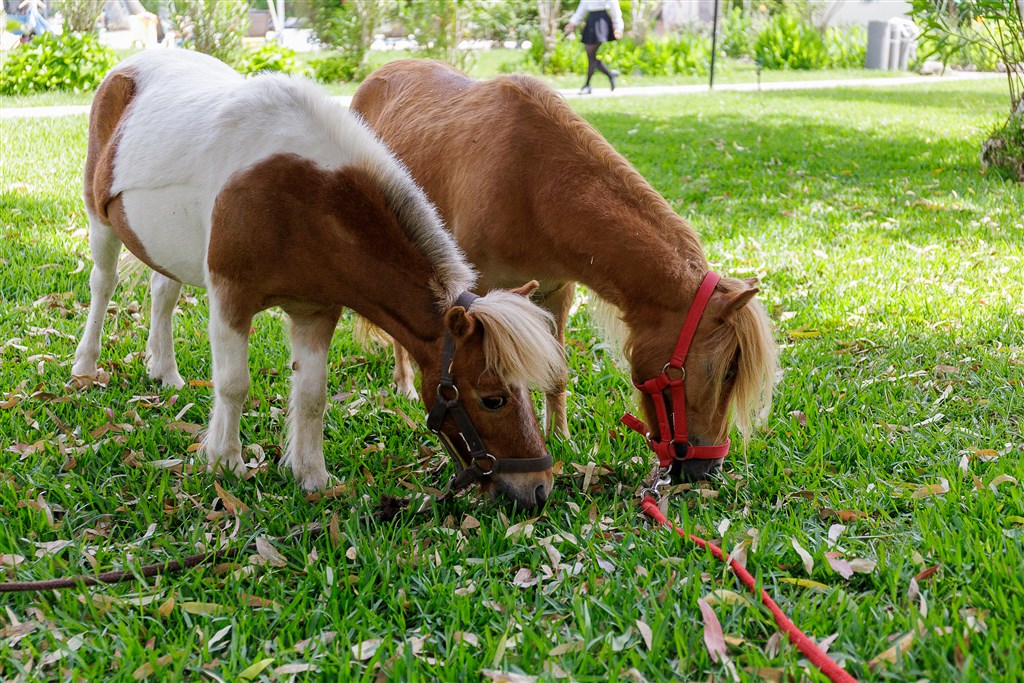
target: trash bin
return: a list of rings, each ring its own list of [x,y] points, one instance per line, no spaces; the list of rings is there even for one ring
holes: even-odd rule
[[[868,27],[868,41],[864,68],[886,70],[907,70],[910,61],[916,54],[916,45],[920,31],[912,21],[902,16],[885,21],[870,21]]]

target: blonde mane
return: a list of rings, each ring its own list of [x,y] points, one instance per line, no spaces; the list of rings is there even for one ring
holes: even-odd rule
[[[565,363],[563,351],[554,334],[554,320],[551,314],[530,302],[528,298],[505,290],[493,290],[474,301],[469,314],[487,329],[484,338],[485,369],[492,371],[508,385],[520,384],[535,387],[546,392],[554,391],[565,381]]]

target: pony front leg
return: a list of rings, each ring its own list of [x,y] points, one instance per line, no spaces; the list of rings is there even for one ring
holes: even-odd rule
[[[415,385],[415,370],[412,364],[410,355],[406,349],[396,342],[393,342],[394,362],[394,373],[393,377],[398,393],[413,401],[419,400],[419,395]]]
[[[89,241],[93,265],[90,275],[90,306],[84,331],[75,353],[72,375],[76,377],[94,377],[98,374],[97,363],[100,351],[100,342],[103,323],[111,297],[118,281],[117,266],[118,257],[122,244],[112,228],[90,215]]]
[[[210,472],[230,471],[239,476],[244,476],[246,469],[241,455],[240,424],[241,413],[250,385],[250,378],[248,366],[248,332],[252,316],[243,316],[233,324],[229,324],[217,294],[212,286],[209,291],[210,311],[209,332],[213,365],[214,404],[207,433],[201,451],[205,456]]]
[[[163,386],[183,387],[185,383],[180,375],[176,361],[173,343],[173,312],[182,287],[181,283],[154,271],[151,278],[151,313],[150,332],[146,347],[146,357],[149,376],[153,381],[161,381]]]
[[[327,354],[340,312],[331,310],[310,315],[290,315],[290,337],[292,349],[292,389],[289,402],[287,447],[280,467],[289,466],[295,479],[305,490],[310,491],[326,488],[332,480],[325,467],[323,448],[323,422],[327,391]]]

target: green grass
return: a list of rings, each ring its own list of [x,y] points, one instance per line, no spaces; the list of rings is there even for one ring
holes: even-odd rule
[[[729,680],[705,649],[697,600],[721,589],[745,592],[718,562],[639,520],[632,492],[646,472],[649,455],[634,436],[609,436],[630,401],[630,386],[592,330],[585,305],[570,320],[571,442],[550,444],[564,473],[532,535],[507,536],[508,525],[525,520],[495,503],[473,499],[389,525],[359,524],[379,498],[437,482],[424,470],[441,463],[438,447],[422,425],[422,408],[389,392],[390,363],[385,353],[359,350],[342,322],[331,350],[327,466],[353,489],[343,497],[309,504],[274,466],[244,482],[223,483],[251,509],[238,517],[222,517],[211,476],[183,476],[146,462],[189,457],[190,435],[167,428],[173,421],[204,423],[212,399],[207,385],[164,391],[147,382],[141,358],[148,315],[144,287],[121,289],[108,316],[101,364],[112,372],[109,386],[76,393],[65,386],[89,294],[85,224],[79,196],[87,123],[80,117],[0,123],[6,142],[0,180],[0,516],[0,551],[28,558],[2,575],[23,580],[145,564],[340,517],[340,543],[303,536],[278,547],[286,566],[257,566],[246,555],[228,567],[204,567],[139,585],[4,596],[0,620],[0,671],[7,680],[33,666],[27,680],[129,680],[149,664],[158,680],[238,680],[251,665],[271,660],[255,680],[287,680],[290,664],[313,664],[298,680],[372,680],[383,670],[390,680],[482,679],[481,670],[500,670],[582,681],[631,680]],[[1024,622],[1024,494],[1018,481],[1024,478],[1024,189],[978,170],[979,143],[1006,106],[1001,82],[960,82],[909,88],[632,98],[572,102],[698,229],[712,263],[725,274],[762,278],[762,298],[775,320],[784,370],[767,427],[744,449],[737,444],[721,480],[670,496],[668,514],[686,529],[735,547],[758,532],[747,565],[799,626],[818,640],[836,635],[828,650],[861,680],[1014,680],[1024,668],[1019,636]],[[243,421],[243,441],[277,458],[288,386],[286,335],[278,316],[263,314],[251,342],[252,408]],[[715,607],[741,677],[756,681],[755,668],[793,680],[823,680],[792,647],[777,645],[774,623],[762,607],[719,600]],[[176,337],[183,376],[202,381],[210,378],[204,295],[189,290],[177,318]],[[844,581],[826,562],[830,528],[844,511],[857,511],[837,540],[846,558],[873,559],[875,568]],[[526,589],[512,584],[519,569],[542,577],[551,559],[541,540],[554,538],[563,570]],[[895,663],[868,669],[868,663],[908,633],[914,640]],[[353,657],[352,646],[377,638],[381,648],[365,662]],[[915,600],[908,597],[912,577],[935,565]],[[914,493],[944,480],[949,492],[919,497]],[[813,554],[809,577],[791,539]],[[654,632],[650,651],[643,642],[637,619]],[[586,463],[600,466],[583,491]],[[12,639],[14,620],[34,630]],[[211,616],[189,602],[221,605]],[[420,426],[410,430],[397,411],[411,415]]]

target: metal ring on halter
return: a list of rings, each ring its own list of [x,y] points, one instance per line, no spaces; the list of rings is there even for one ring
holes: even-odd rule
[[[662,374],[669,378],[670,381],[681,381],[685,380],[686,372],[684,367],[679,367],[673,366],[670,361],[663,366]],[[673,379],[669,377],[668,372],[671,369],[678,370],[680,375],[677,379]]]
[[[442,392],[443,386],[442,384],[438,384],[436,390],[436,394],[439,399],[447,401],[455,400],[458,401],[460,396],[458,387],[453,384],[448,387],[454,391],[454,396],[450,399],[444,396]]]
[[[480,470],[483,476],[489,476],[496,470],[498,461],[496,457],[489,453],[485,453],[473,457],[473,462]],[[485,458],[490,461],[489,469],[485,470],[479,467],[479,461]]]

